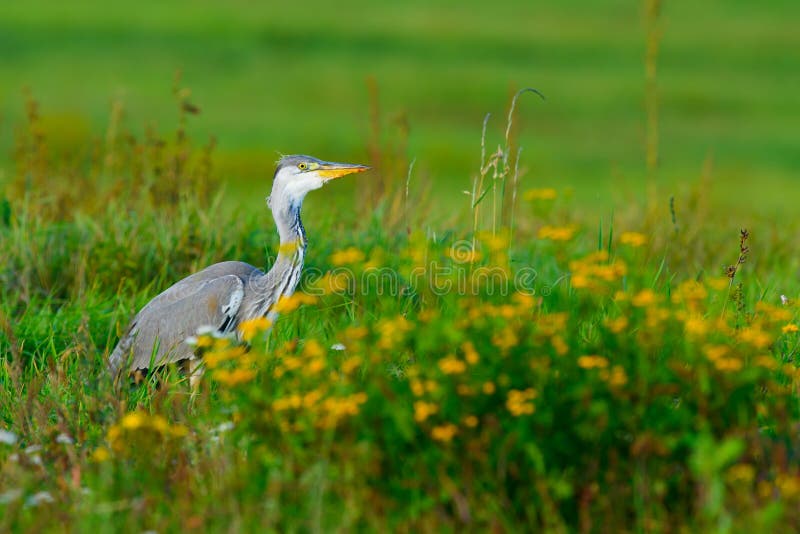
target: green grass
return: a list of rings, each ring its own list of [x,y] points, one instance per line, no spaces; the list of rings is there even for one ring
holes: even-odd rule
[[[220,143],[219,164],[236,197],[267,177],[277,153],[305,152],[331,158],[364,159],[366,140],[370,138],[367,77],[376,79],[387,132],[393,115],[406,114],[411,127],[408,154],[418,160],[417,169],[445,195],[458,190],[476,173],[480,124],[485,113],[494,112],[490,132],[499,133],[509,91],[534,85],[549,97],[546,103],[526,102],[522,104],[520,142],[526,149],[536,183],[574,186],[585,209],[620,201],[618,183],[631,184],[625,190],[643,190],[643,10],[639,5],[609,0],[565,4],[561,2],[442,2],[415,2],[376,7],[366,2],[255,6],[205,3],[128,5],[88,2],[66,7],[43,2],[10,3],[0,8],[0,109],[4,120],[0,138],[7,147],[22,109],[21,87],[29,86],[51,120],[53,132],[69,150],[85,146],[86,136],[105,126],[111,99],[120,98],[128,111],[130,127],[139,132],[148,124],[173,125],[175,114],[169,95],[177,69],[204,113],[191,122],[191,130],[200,140],[214,134]],[[800,84],[800,60],[790,52],[800,44],[793,23],[799,13],[794,1],[774,1],[764,4],[716,0],[708,2],[664,2],[660,72],[663,189],[670,191],[695,180],[706,157],[714,157],[716,184],[711,195],[718,202],[767,213],[786,209],[798,166],[793,119],[800,105],[793,88]]]
[[[146,4],[135,10],[91,2],[68,8],[33,2],[0,6],[0,145],[7,148],[0,173],[0,426],[14,435],[0,434],[0,531],[213,531],[452,530],[757,532],[800,529],[798,314],[797,222],[791,217],[798,160],[793,144],[797,66],[792,3],[670,2],[664,6],[660,84],[660,165],[655,196],[645,202],[642,15],[637,7],[611,1],[567,4],[322,4],[309,8]],[[278,241],[264,203],[277,150],[371,163],[377,169],[310,194],[302,211],[310,240],[301,306],[283,314],[268,333],[258,328],[248,353],[225,341],[204,350],[208,369],[196,397],[174,369],[138,386],[114,388],[104,363],[132,314],[162,289],[209,264],[233,258],[268,267]],[[483,175],[484,198],[469,198],[481,163],[481,122],[492,111],[486,142],[488,159],[498,143],[511,165]],[[503,139],[509,94],[527,84],[540,88],[548,100],[521,95],[509,147]],[[30,85],[42,116],[27,119],[21,85]],[[512,219],[513,164],[517,145],[525,147]],[[371,125],[370,75],[378,82],[380,125]],[[192,93],[170,98],[177,68]],[[356,285],[334,292],[329,283],[338,272]],[[199,117],[180,110],[185,99],[203,108]]]

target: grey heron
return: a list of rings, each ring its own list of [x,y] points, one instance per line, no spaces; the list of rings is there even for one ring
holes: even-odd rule
[[[236,261],[226,261],[212,265],[179,281],[155,297],[137,313],[109,357],[108,366],[113,376],[117,377],[126,369],[130,374],[177,362],[187,362],[191,376],[195,375],[199,365],[192,347],[185,341],[202,327],[209,327],[224,334],[236,331],[238,325],[245,320],[276,315],[272,309],[280,298],[291,295],[299,283],[307,242],[300,215],[302,203],[307,193],[321,187],[329,181],[346,175],[366,171],[369,167],[362,165],[328,162],[304,155],[283,156],[277,163],[271,193],[267,200],[277,227],[280,243],[278,255],[271,269],[267,273],[247,263]]]

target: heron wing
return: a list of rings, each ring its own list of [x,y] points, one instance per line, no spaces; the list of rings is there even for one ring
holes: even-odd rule
[[[109,362],[112,372],[118,372],[127,361],[129,370],[145,369],[194,357],[192,347],[186,344],[185,340],[196,333],[198,328],[207,326],[223,331],[229,331],[236,327],[236,317],[244,295],[245,280],[237,274],[229,274],[217,277],[209,276],[212,272],[198,278],[202,271],[171,287],[148,303],[137,315],[111,355]]]

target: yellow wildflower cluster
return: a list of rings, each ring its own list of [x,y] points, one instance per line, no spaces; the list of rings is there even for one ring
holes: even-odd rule
[[[297,309],[301,304],[315,304],[318,300],[316,296],[307,294],[301,291],[288,296],[281,297],[278,302],[274,305],[270,311],[283,314],[291,312]]]
[[[368,400],[367,394],[363,392],[359,392],[345,397],[330,397],[321,402],[320,406],[321,418],[317,424],[318,427],[330,429],[336,427],[341,420],[347,417],[358,415],[361,406]]]
[[[478,261],[483,257],[479,250],[467,247],[453,247],[448,250],[449,257],[454,261],[458,263],[473,263]]]
[[[111,449],[116,452],[121,452],[135,443],[141,443],[142,439],[159,442],[169,439],[182,437],[188,434],[188,430],[185,426],[177,424],[171,425],[163,416],[156,414],[152,415],[138,410],[126,414],[120,421],[108,430],[106,438]],[[96,452],[99,456],[98,460],[102,459],[105,454]]]
[[[789,321],[792,317],[792,312],[788,309],[783,307],[779,307],[762,301],[758,301],[755,306],[757,314],[769,322],[778,323]]]
[[[255,369],[237,368],[233,369],[217,369],[213,371],[212,378],[216,381],[229,387],[233,387],[245,383],[247,383],[254,379],[256,375]]]
[[[477,236],[484,247],[492,253],[495,253],[507,250],[510,244],[510,238],[509,234],[506,230],[494,231],[496,232],[484,231],[478,232]]]
[[[441,441],[446,443],[451,441],[454,438],[458,431],[458,427],[451,423],[446,423],[446,424],[435,426],[431,429],[431,435],[434,440]]]
[[[662,299],[661,295],[656,294],[651,288],[645,288],[634,295],[631,299],[631,304],[636,307],[645,308],[653,306],[659,303]]]
[[[539,189],[532,189],[527,191],[523,193],[523,197],[526,201],[545,200],[554,200],[557,196],[557,191],[552,188],[541,188]]]
[[[573,225],[559,227],[553,226],[544,226],[539,229],[537,235],[538,239],[543,239],[555,241],[570,241],[575,235],[577,233],[578,227]]]
[[[519,343],[519,338],[517,334],[511,326],[506,326],[499,331],[499,332],[492,336],[492,344],[503,352],[504,354]]]
[[[740,358],[730,354],[731,350],[729,346],[725,345],[706,345],[704,348],[704,352],[706,356],[719,371],[728,372],[733,372],[741,370],[743,367],[743,363]]]
[[[247,320],[239,324],[238,331],[241,338],[245,341],[250,342],[257,336],[267,331],[272,326],[272,322],[265,317],[260,317]]]
[[[610,370],[606,369],[600,370],[600,377],[607,382],[613,387],[621,387],[627,384],[628,380],[627,374],[622,366],[616,365]]]
[[[709,323],[702,315],[693,313],[688,314],[684,313],[677,313],[676,317],[684,322],[684,329],[687,335],[694,338],[701,338],[706,335],[707,335],[711,328]]]
[[[629,323],[628,319],[624,316],[613,318],[607,318],[604,322],[607,328],[613,333],[618,334],[622,332],[627,328]]]
[[[772,334],[761,329],[759,325],[752,325],[754,326],[747,327],[741,330],[738,337],[741,342],[748,344],[759,350],[764,350],[772,344],[773,340]]]
[[[461,374],[465,372],[467,367],[467,364],[453,355],[449,355],[439,360],[438,365],[440,369],[444,374],[449,375]]]
[[[377,345],[382,349],[388,349],[392,348],[399,343],[407,332],[411,331],[413,327],[412,323],[399,314],[397,317],[390,319],[383,319],[378,322],[377,329],[380,335]]]
[[[534,413],[535,407],[532,401],[538,396],[537,392],[532,388],[528,388],[524,390],[517,390],[513,389],[509,391],[506,402],[506,406],[510,413],[516,417],[524,415],[529,415]]]
[[[413,406],[414,410],[414,417],[415,421],[422,423],[432,415],[438,412],[438,406],[432,402],[420,401],[415,401]]]
[[[431,380],[422,380],[414,376],[409,382],[412,393],[416,396],[423,396],[426,392],[431,393],[435,392],[438,388],[437,382]]]
[[[641,233],[628,231],[629,232],[623,232],[620,236],[620,244],[627,245],[633,247],[640,247],[645,245],[648,241],[647,236]]]
[[[694,280],[687,280],[678,285],[676,289],[672,292],[671,299],[673,303],[677,304],[684,303],[690,310],[695,311],[701,308],[708,296],[708,292],[704,284]]]
[[[586,369],[604,368],[608,367],[609,363],[608,359],[604,357],[596,355],[585,355],[579,357],[577,361],[579,367]]]
[[[588,255],[583,258],[576,260],[570,262],[569,266],[571,273],[571,287],[578,289],[586,289],[596,292],[602,292],[608,288],[608,284],[620,279],[627,273],[627,268],[624,262],[617,260],[609,263],[609,257],[607,251],[599,251]]]
[[[362,262],[365,258],[365,254],[357,248],[352,246],[342,250],[334,252],[330,257],[330,262],[335,266],[349,265]]]
[[[461,345],[461,349],[464,354],[465,361],[470,365],[474,365],[478,363],[480,359],[480,357],[474,346],[471,341],[466,341]]]
[[[245,357],[244,364],[250,364],[253,358],[245,358],[247,352],[247,347],[240,345],[233,345],[229,339],[217,339],[213,348],[203,354],[203,361],[205,366],[209,369],[214,369],[220,366],[223,362],[234,361],[241,361]]]
[[[357,415],[360,411],[360,406],[367,402],[368,396],[364,391],[344,396],[326,396],[327,392],[325,388],[318,388],[304,394],[294,393],[285,397],[276,398],[272,403],[272,409],[277,413],[283,413],[292,411],[297,412],[303,410],[303,413],[312,417],[315,426],[319,428],[334,428],[344,418]],[[298,428],[296,425],[288,428]]]
[[[800,475],[796,474],[782,473],[776,477],[775,485],[779,490],[783,498],[792,498],[800,495]]]
[[[756,471],[752,465],[744,463],[737,463],[728,468],[726,475],[726,479],[731,483],[742,483],[749,484],[755,479]]]
[[[800,329],[796,324],[791,323],[784,325],[782,328],[782,333],[786,334],[793,333],[797,333]]]

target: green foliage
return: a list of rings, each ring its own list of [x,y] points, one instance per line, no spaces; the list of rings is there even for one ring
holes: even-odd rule
[[[764,530],[775,525],[800,525],[800,477],[797,445],[797,310],[780,296],[799,294],[790,264],[792,232],[773,233],[757,223],[747,237],[700,211],[684,213],[679,208],[694,201],[680,196],[674,202],[682,224],[643,210],[598,225],[587,215],[576,215],[569,192],[546,189],[520,190],[512,234],[498,217],[454,220],[448,233],[418,230],[427,221],[412,213],[398,230],[383,229],[376,215],[343,227],[335,206],[306,212],[312,243],[302,292],[280,304],[282,315],[275,325],[259,322],[242,326],[251,349],[232,339],[199,338],[207,370],[196,395],[177,369],[169,369],[138,386],[116,388],[105,372],[105,359],[131,315],[153,295],[190,272],[219,260],[238,258],[261,266],[277,241],[258,202],[248,200],[235,215],[214,199],[213,147],[196,148],[180,126],[175,136],[134,138],[119,125],[119,140],[99,145],[95,157],[75,167],[50,152],[47,137],[36,137],[37,115],[31,111],[0,224],[0,421],[17,439],[0,445],[0,527],[4,530],[58,530],[65,521],[78,530],[332,530],[336,529],[473,530]],[[404,190],[386,190],[380,204],[381,217],[400,222]],[[47,176],[93,176],[80,188],[47,185]],[[486,181],[505,180],[511,166]],[[733,262],[737,267],[726,277],[722,266]]]

